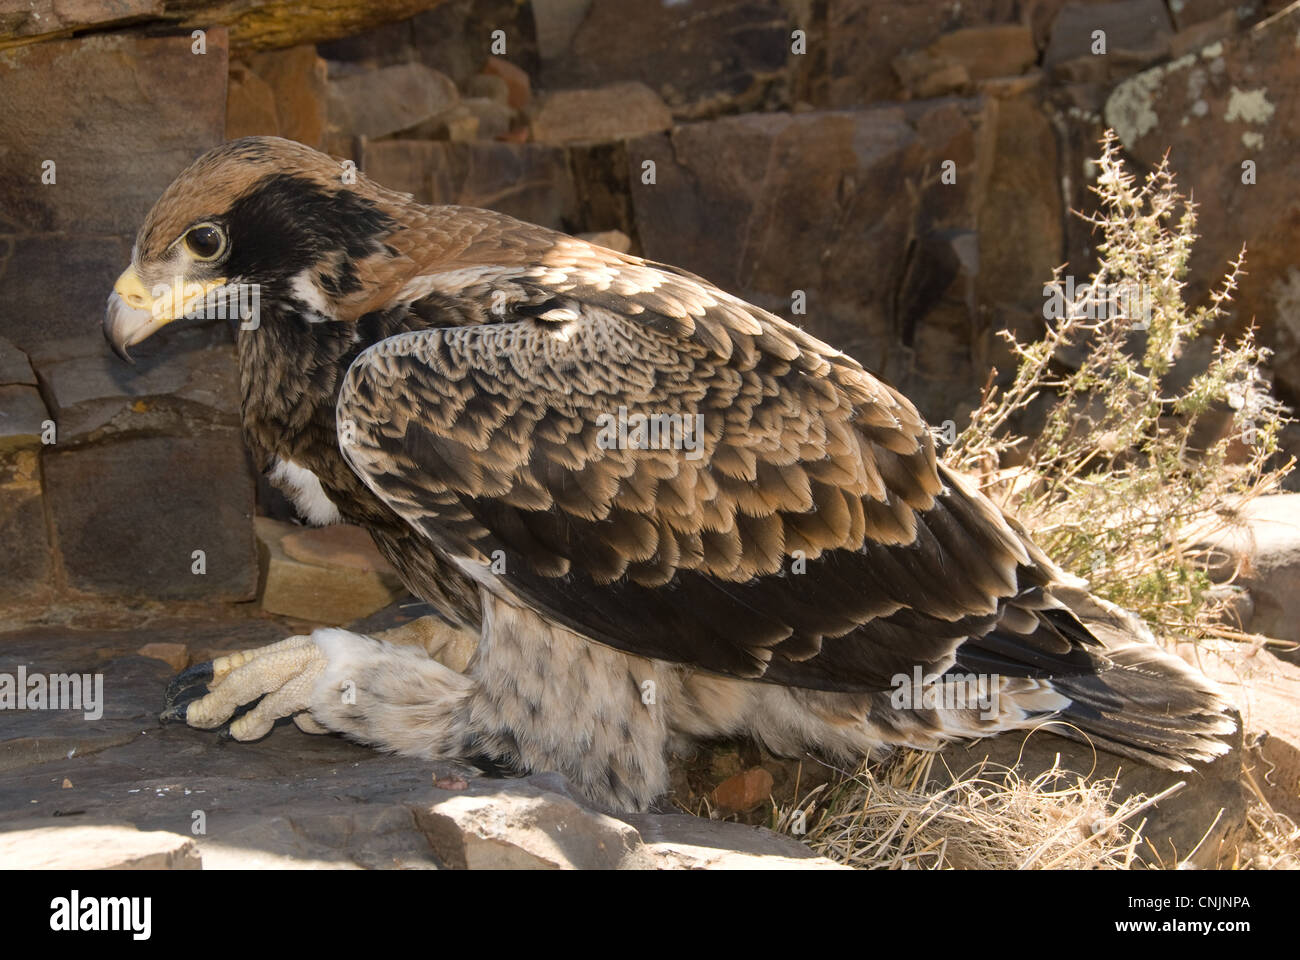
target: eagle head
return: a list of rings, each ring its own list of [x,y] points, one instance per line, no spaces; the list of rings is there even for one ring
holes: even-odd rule
[[[127,349],[176,319],[193,316],[220,316],[240,319],[243,330],[256,328],[261,307],[276,303],[306,323],[353,320],[363,312],[398,251],[390,242],[400,231],[399,213],[410,201],[409,195],[386,190],[356,172],[354,164],[334,159],[298,143],[274,137],[247,137],[220,145],[194,161],[162,194],[139,229],[130,264],[117,280],[107,302],[104,336],[117,354],[130,362]]]

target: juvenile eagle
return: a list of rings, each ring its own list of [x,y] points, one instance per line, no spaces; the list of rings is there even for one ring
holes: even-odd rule
[[[170,686],[166,714],[203,729],[222,726],[240,706],[261,700],[229,727],[236,740],[258,739],[281,717],[407,755],[486,762],[511,772],[559,770],[598,805],[642,810],[667,788],[667,754],[700,738],[752,736],[779,755],[814,753],[846,763],[900,744],[924,748],[1062,719],[1061,731],[1161,767],[1183,769],[1227,751],[1225,703],[1203,677],[1153,644],[1142,625],[1054,565],[1018,524],[936,459],[931,433],[910,401],[840,351],[696,276],[485,210],[418,204],[295,142],[255,136],[223,144],[195,161],[163,194],[140,229],[131,262],[110,297],[104,332],[118,353],[189,311],[175,278],[199,292],[256,284],[259,309],[237,333],[244,433],[259,464],[312,522],[362,524],[416,594],[482,638],[465,674],[435,662],[422,647],[327,628],[190,669]],[[977,678],[989,697],[950,695]]]

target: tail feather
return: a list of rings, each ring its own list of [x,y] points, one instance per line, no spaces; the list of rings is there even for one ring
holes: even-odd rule
[[[1191,771],[1193,762],[1206,763],[1231,751],[1230,743],[1222,737],[1237,730],[1229,703],[1208,679],[1178,658],[1152,643],[1137,641],[1123,647],[1106,649],[1105,655],[1112,665],[1098,673],[1053,679],[1053,688],[1071,701],[1060,716],[1066,723],[1057,732],[1164,769]]]
[[[1054,610],[1042,629],[1071,639],[1069,655],[1048,654],[1044,643],[1025,636],[1012,636],[998,629],[960,649],[957,660],[965,670],[995,665],[1006,672],[1011,660],[1021,660],[1021,675],[1041,678],[1068,703],[1051,715],[1062,722],[1052,729],[1062,735],[1163,769],[1190,771],[1195,763],[1208,763],[1232,750],[1226,736],[1237,730],[1233,707],[1216,685],[1199,671],[1157,644],[1146,626],[1139,619],[1111,603],[1089,594],[1083,584],[1058,584],[1051,591],[1092,643],[1081,644],[1075,630]],[[1024,723],[1041,722],[1045,717],[1026,702]]]

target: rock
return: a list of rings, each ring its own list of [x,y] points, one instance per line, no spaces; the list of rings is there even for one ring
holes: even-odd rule
[[[894,60],[893,64],[901,82],[918,97],[925,98],[953,90],[960,90],[971,81],[1019,74],[1036,62],[1038,56],[1029,27],[1016,24],[1006,24],[959,29],[942,35],[922,50],[901,55]]]
[[[448,74],[463,90],[470,77],[482,71],[493,72],[487,65],[497,55],[526,76],[535,76],[539,70],[532,4],[506,0],[445,0],[439,6],[412,18],[413,42],[417,57],[423,62]],[[506,46],[504,51],[494,46],[490,40],[497,29],[504,33]],[[526,103],[526,99],[511,104],[518,107]]]
[[[141,831],[130,825],[82,826],[34,826],[27,829],[15,829],[0,835],[0,869],[79,870],[156,870],[201,869],[201,858],[192,838],[165,831]]]
[[[78,447],[53,446],[44,453],[46,487],[58,550],[71,587],[75,590],[125,599],[242,601],[254,598],[257,584],[256,555],[252,533],[253,479],[239,430],[209,423],[187,434],[131,437],[107,443]]]
[[[4,291],[7,304],[2,329],[17,348],[35,357],[52,341],[73,338],[105,347],[100,327],[109,290],[129,260],[132,241],[124,232],[138,227],[139,220],[122,220],[118,225],[124,235],[61,233],[20,233],[0,238],[0,270],[4,270]],[[8,229],[5,221],[0,219],[0,230]],[[6,187],[0,182],[0,194]]]
[[[774,781],[771,773],[761,767],[754,767],[729,778],[718,785],[713,794],[714,801],[724,813],[736,813],[748,811],[769,800]]]
[[[509,85],[503,77],[492,73],[482,73],[471,77],[466,86],[464,91],[469,98],[481,98],[488,99],[503,105],[510,107],[511,90]]]
[[[1244,505],[1239,512],[1240,522],[1207,529],[1189,530],[1186,535],[1194,544],[1210,551],[1211,574],[1219,583],[1228,581],[1249,591],[1252,610],[1249,626],[1251,631],[1291,644],[1300,644],[1300,592],[1295,589],[1300,573],[1300,494],[1278,494],[1259,497]],[[1278,656],[1300,664],[1300,652],[1283,646],[1276,649]]]
[[[629,253],[631,246],[630,238],[623,232],[619,230],[608,230],[599,232],[578,234],[581,238],[597,245],[609,248],[621,253]]]
[[[842,870],[849,869],[826,858],[813,856],[808,848],[794,839],[757,827],[722,821],[710,821],[687,815],[658,815],[636,814],[624,818],[638,830],[644,846],[635,851],[631,863],[644,868],[657,869],[825,869]]]
[[[29,434],[9,438],[12,445],[0,452],[0,542],[7,546],[0,553],[0,606],[20,605],[28,610],[39,609],[51,592],[54,564],[46,521],[46,504],[42,488],[39,446]],[[3,387],[0,391],[13,389],[32,390],[28,387]]]
[[[1117,0],[1109,3],[1066,3],[1052,25],[1051,38],[1043,57],[1043,68],[1049,71],[1061,64],[1080,58],[1109,66],[1115,60],[1124,65],[1150,62],[1167,54],[1173,29],[1168,9],[1162,0]],[[1094,31],[1104,32],[1105,54],[1093,54]]]
[[[328,98],[327,65],[312,46],[300,46],[286,50],[252,54],[244,62],[232,62],[227,98],[226,139],[256,134],[280,136],[318,148],[323,144]]]
[[[215,28],[207,34],[206,54],[194,54],[190,37],[149,38],[127,34],[102,35],[24,46],[0,52],[0,114],[5,117],[6,149],[0,152],[0,268],[4,278],[5,307],[1,333],[35,361],[53,342],[73,337],[104,348],[100,327],[108,291],[129,259],[135,232],[160,193],[196,155],[223,140],[227,66],[225,32]],[[94,109],[85,109],[87,77],[93,77]]]
[[[516,115],[513,108],[496,100],[478,97],[466,97],[460,105],[476,119],[477,138],[484,140],[495,140],[508,133]]]
[[[40,393],[34,386],[17,384],[0,386],[0,453],[19,447],[39,446],[41,437],[48,414]]]
[[[178,673],[187,667],[191,661],[187,645],[183,643],[171,642],[155,642],[145,644],[136,651],[139,656],[156,659],[166,663],[174,673]]]
[[[26,354],[7,339],[0,337],[0,385],[23,385],[36,386],[37,381],[29,359]]]
[[[577,219],[575,189],[564,149],[540,144],[418,142],[413,140],[367,143],[361,166],[368,176],[387,186],[412,193],[420,202],[459,204],[488,207],[531,222],[558,229]]]
[[[416,812],[417,821],[440,860],[454,869],[611,869],[619,867],[641,841],[635,829],[627,823],[588,808],[568,796],[567,783],[558,775],[530,777],[531,782],[481,795],[476,791],[459,793]],[[555,785],[545,793],[537,784],[550,780]]]
[[[100,29],[143,19],[161,17],[165,10],[165,0],[85,0],[70,3],[62,0],[30,0],[20,6],[16,4],[0,13],[0,48],[18,41],[46,40],[67,35],[77,30]]]
[[[992,154],[994,127],[982,101],[916,102],[851,112],[747,115],[676,127],[672,132],[636,139],[627,146],[628,175],[642,254],[695,272],[730,292],[784,316],[890,379],[938,423],[948,418],[977,381],[971,358],[986,326],[974,313],[974,285],[978,271],[977,216]],[[647,163],[654,163],[655,183],[645,183]],[[945,162],[956,182],[940,183]]]
[[[328,528],[308,531],[294,525],[257,517],[255,523],[262,571],[260,601],[263,611],[325,625],[339,626],[381,610],[406,592],[395,572],[379,557],[371,544],[368,550],[360,541],[370,537],[358,528]]]
[[[1184,657],[1205,671],[1219,683],[1241,712],[1248,746],[1245,760],[1264,799],[1277,810],[1295,819],[1300,817],[1300,716],[1296,709],[1300,698],[1300,668],[1252,645],[1222,644],[1212,650],[1196,649],[1185,643]]]
[[[455,85],[447,76],[423,64],[409,63],[330,78],[328,90],[328,123],[332,132],[376,138],[410,128],[447,112],[456,106],[459,98]]]
[[[556,3],[550,3],[539,21],[539,47],[544,36],[547,48],[542,60],[542,81],[549,90],[589,88],[607,84],[641,82],[656,91],[680,118],[698,118],[736,110],[773,109],[783,104],[787,62],[791,59],[791,32],[795,26],[785,4],[775,0],[684,0],[672,3],[627,3],[595,0],[562,47],[562,36],[577,17],[574,5],[569,3],[564,26],[557,30]]]
[[[1179,30],[1185,30],[1193,26],[1219,18],[1225,13],[1232,13],[1237,18],[1237,10],[1241,8],[1244,12],[1257,5],[1241,6],[1234,0],[1174,0],[1170,4],[1170,9],[1174,22]]]
[[[547,97],[532,124],[533,139],[542,143],[561,144],[595,143],[628,139],[665,130],[672,126],[672,115],[662,100],[653,90],[641,83],[622,83],[591,90],[556,91]]]
[[[1292,244],[1297,214],[1291,185],[1300,174],[1300,159],[1291,146],[1300,124],[1300,61],[1295,54],[1295,37],[1300,31],[1300,8],[1292,6],[1251,29],[1128,79],[1113,91],[1105,106],[1106,123],[1114,127],[1135,162],[1151,167],[1167,152],[1181,192],[1196,197],[1200,237],[1192,252],[1185,295],[1189,303],[1202,303],[1209,289],[1217,287],[1226,265],[1246,244],[1246,273],[1233,296],[1231,330],[1239,331],[1253,320],[1261,327],[1261,341],[1277,350],[1273,362],[1278,393],[1291,404],[1300,396],[1300,277]],[[1206,142],[1219,145],[1212,158],[1203,150]]]
[[[194,418],[234,427],[238,425],[239,393],[234,349],[224,320],[197,325],[176,324],[133,350],[134,365],[125,365],[107,350],[101,338],[75,338],[38,344],[34,357],[41,370],[57,421],[59,443],[79,442],[116,434],[167,431],[185,432],[193,427]]]
[[[1065,260],[1063,225],[1065,213],[1058,175],[1058,147],[1051,121],[1033,101],[1023,96],[998,101],[996,109],[996,143],[994,160],[979,213],[979,299],[982,304],[995,304],[1002,315],[1014,310],[1041,324],[1044,283],[1051,278],[1054,268]],[[998,369],[1013,373],[1014,365],[998,361]]]
[[[26,10],[0,14],[0,46],[66,36],[77,30],[110,28],[132,23],[156,30],[183,30],[187,35],[194,28],[208,30],[209,36],[218,29],[229,28],[233,46],[241,52],[282,48],[343,37],[410,16],[437,4],[440,0],[368,0],[364,3],[334,2],[306,5],[288,0],[231,0],[219,4],[179,0],[88,0],[73,3],[66,0],[32,0]]]
[[[336,524],[319,528],[301,528],[285,533],[279,542],[287,557],[303,563],[331,567],[345,567],[363,572],[396,573],[390,563],[381,555],[370,536],[363,528],[348,524]]]
[[[904,0],[828,0],[824,24],[812,26],[808,55],[790,57],[794,68],[800,75],[798,84],[802,98],[819,107],[835,109],[856,109],[866,104],[903,99],[906,91],[893,66],[895,59],[910,51],[922,50],[945,34],[965,28],[995,29],[1020,18],[1012,5],[1000,4],[993,0],[965,0],[960,4],[919,4]],[[825,65],[818,64],[817,51],[825,49]]]
[[[5,209],[5,232],[67,232],[73,236],[133,234],[161,192],[194,157],[223,140],[227,67],[225,31],[214,29],[208,32],[206,54],[194,55],[187,37],[148,38],[127,34],[106,35],[20,47],[0,52],[0,114],[5,115],[8,149],[0,159],[0,209]],[[95,109],[64,118],[58,111],[84,102],[87,77],[94,77]],[[63,292],[70,267],[65,257],[53,257],[60,270],[49,286]],[[42,184],[45,161],[54,162],[55,184]]]
[[[489,57],[483,67],[485,79],[496,79],[504,83],[506,90],[505,102],[513,109],[520,110],[527,108],[532,100],[531,82],[527,72],[515,64],[501,57]]]
[[[554,63],[566,55],[577,31],[592,6],[593,0],[534,0],[531,4],[537,35],[538,50],[543,63]]]
[[[269,84],[243,63],[233,62],[230,67],[227,91],[225,137],[231,139],[255,135],[278,135],[279,123],[274,96]]]
[[[1234,9],[1226,9],[1216,16],[1180,29],[1170,40],[1170,54],[1173,59],[1177,59],[1189,53],[1197,52],[1204,47],[1224,39],[1234,32],[1238,26],[1238,15]]]

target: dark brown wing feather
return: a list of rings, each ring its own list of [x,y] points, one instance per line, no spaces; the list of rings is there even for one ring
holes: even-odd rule
[[[397,335],[365,351],[349,370],[338,404],[341,445],[350,464],[374,491],[440,548],[492,583],[589,637],[639,655],[691,664],[730,675],[822,689],[882,689],[895,673],[948,668],[960,643],[991,630],[1009,597],[1042,598],[1051,567],[988,502],[937,465],[929,431],[909,401],[847,357],[779,319],[678,271],[600,251],[568,262],[513,268],[489,266],[412,285],[413,295],[458,303],[458,313],[488,322]],[[632,449],[613,439],[620,414],[702,418],[699,449]],[[1046,625],[1048,647],[1063,652],[1071,646]]]

